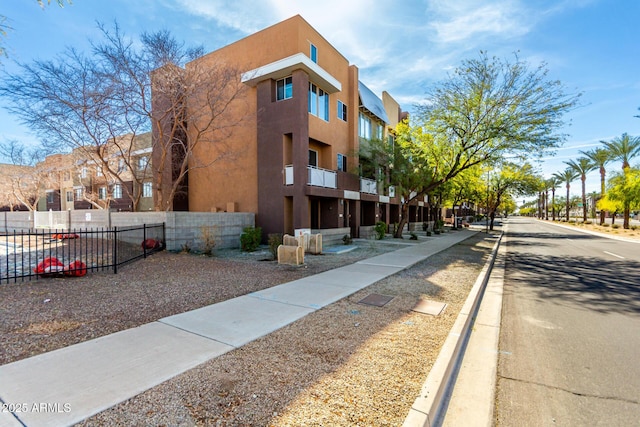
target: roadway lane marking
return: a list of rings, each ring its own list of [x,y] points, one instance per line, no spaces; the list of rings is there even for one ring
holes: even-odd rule
[[[625,259],[624,257],[607,251],[604,251],[604,253],[618,258],[621,259]]]

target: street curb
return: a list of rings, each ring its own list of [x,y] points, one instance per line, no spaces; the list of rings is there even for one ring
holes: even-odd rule
[[[489,258],[485,264],[470,292],[426,380],[422,387],[420,394],[415,400],[404,422],[402,427],[430,427],[440,425],[444,417],[444,412],[446,408],[447,398],[451,393],[454,383],[454,379],[459,369],[469,337],[493,267],[504,232],[502,232],[495,243]]]

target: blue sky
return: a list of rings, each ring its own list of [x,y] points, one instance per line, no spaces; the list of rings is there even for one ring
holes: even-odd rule
[[[582,107],[566,116],[572,123],[561,131],[570,135],[565,145],[540,165],[542,174],[548,176],[565,168],[563,161],[580,157],[579,150],[588,150],[625,132],[640,136],[640,110],[640,0],[439,0],[325,0],[321,1],[271,0],[254,1],[242,0],[75,0],[61,9],[54,3],[42,9],[35,0],[9,0],[0,5],[0,14],[7,17],[6,23],[12,28],[2,42],[10,58],[0,58],[1,72],[15,72],[13,61],[29,63],[36,59],[48,59],[63,51],[67,45],[82,50],[89,48],[88,39],[99,37],[95,22],[110,24],[116,20],[126,35],[136,38],[142,31],[168,30],[179,40],[204,46],[206,51],[211,51],[299,13],[351,62],[359,67],[361,80],[379,95],[385,89],[408,110],[424,99],[429,85],[442,79],[465,58],[477,57],[480,50],[511,60],[515,51],[534,67],[545,61],[551,78],[560,80],[572,91],[583,92]],[[2,109],[0,113],[0,141],[14,139],[27,144],[37,144],[36,138],[12,116]],[[588,192],[599,189],[597,173],[591,173],[587,179]],[[571,189],[577,194],[580,185],[576,182]],[[609,169],[618,169],[620,165],[612,164]],[[6,101],[0,99],[0,109]]]

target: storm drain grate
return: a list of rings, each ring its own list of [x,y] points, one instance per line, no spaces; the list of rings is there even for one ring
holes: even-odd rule
[[[447,305],[446,303],[428,300],[420,300],[413,309],[413,311],[420,313],[434,316],[438,316],[443,312]]]
[[[395,297],[386,295],[376,294],[371,294],[366,297],[357,303],[376,306],[381,307],[385,305]]]

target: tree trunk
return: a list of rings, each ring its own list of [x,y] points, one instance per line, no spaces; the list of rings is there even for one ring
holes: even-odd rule
[[[583,214],[583,222],[587,223],[586,222],[587,220],[587,216],[586,195],[586,188],[585,190],[586,177],[587,176],[583,175],[581,181],[582,179],[582,194]]]
[[[490,212],[490,225],[489,227],[492,232],[494,229],[495,209]]]
[[[402,232],[406,223],[407,223],[408,219],[409,204],[404,202],[401,206],[401,216],[400,221],[397,228],[394,233],[394,238],[403,238],[402,236]]]
[[[566,218],[567,223],[569,220],[570,212],[569,214],[570,207],[570,203],[569,199],[570,195],[570,186],[567,182],[566,190],[567,188],[566,201],[566,214],[565,212]]]
[[[624,205],[623,222],[623,228],[625,229],[629,229],[630,227],[630,203],[625,201]]]
[[[601,190],[600,199],[604,198],[605,194],[605,171],[603,167],[600,168],[601,182]],[[600,225],[603,225],[605,221],[605,213],[604,209],[600,209]]]

